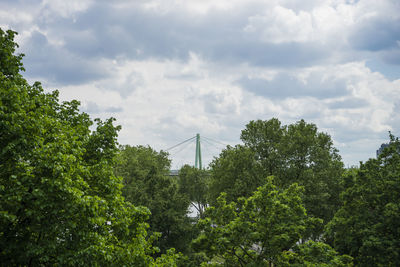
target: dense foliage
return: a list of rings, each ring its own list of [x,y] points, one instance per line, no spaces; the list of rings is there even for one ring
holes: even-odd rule
[[[221,192],[226,192],[228,200],[232,201],[242,196],[249,197],[265,180],[267,176],[274,175],[276,184],[283,188],[287,188],[294,182],[304,187],[303,201],[309,216],[322,219],[324,223],[328,223],[340,205],[339,195],[342,190],[340,181],[343,171],[343,165],[329,135],[319,132],[316,126],[301,120],[296,123],[282,126],[280,121],[276,118],[265,121],[259,120],[250,122],[242,132],[241,138],[244,143],[233,148],[229,147],[221,153],[220,157],[216,158],[211,164],[212,173],[210,187],[210,194],[211,202],[215,200]],[[322,232],[322,225],[315,224],[314,229],[309,229],[310,234],[314,239],[318,239]]]
[[[338,263],[334,266],[351,266],[351,258],[347,256],[337,256],[336,252],[327,245],[313,242],[302,245],[296,245],[305,232],[309,219],[302,204],[302,188],[295,183],[283,190],[276,187],[270,177],[263,186],[259,187],[250,198],[239,198],[237,202],[227,202],[225,193],[221,194],[215,207],[207,208],[205,219],[200,220],[199,226],[202,230],[201,234],[194,242],[195,248],[206,252],[209,258],[226,266],[282,266],[295,264],[302,265],[306,262],[318,265],[324,263],[329,264]]]
[[[217,203],[217,199],[222,192],[226,193],[226,199],[229,201],[235,201],[239,197],[248,197],[261,185],[265,182],[265,178],[262,172],[261,166],[255,159],[255,153],[247,147],[240,145],[233,147],[229,146],[222,151],[219,157],[214,159],[210,166],[211,168],[211,175],[209,183],[209,201],[213,204]]]
[[[207,193],[209,189],[208,184],[209,174],[207,170],[202,169],[198,169],[194,167],[188,165],[184,165],[179,172],[179,177],[178,181],[180,194],[186,195],[186,197],[190,200],[191,206],[200,218],[203,217],[204,211],[208,206]]]
[[[30,86],[18,72],[22,70],[21,55],[13,56],[16,45],[13,41],[15,32],[0,30],[0,198],[0,261],[2,265],[13,266],[41,266],[45,265],[80,266],[96,265],[117,266],[147,266],[157,264],[173,264],[175,255],[162,256],[156,262],[149,255],[154,252],[146,231],[149,212],[147,208],[134,206],[124,201],[121,193],[122,181],[114,175],[112,167],[115,161],[115,155],[118,150],[116,139],[119,127],[113,125],[113,118],[105,121],[95,120],[96,126],[93,131],[89,128],[93,123],[87,114],[78,112],[78,101],[59,103],[57,91],[45,94],[39,82]]]
[[[124,187],[123,194],[128,201],[135,205],[140,205],[148,207],[151,213],[149,221],[151,233],[161,233],[160,238],[154,243],[164,252],[170,248],[175,248],[179,251],[186,252],[192,237],[192,233],[193,229],[190,218],[186,216],[189,205],[189,200],[185,195],[178,192],[178,185],[174,178],[169,177],[170,161],[165,152],[157,152],[149,147],[125,145],[121,147],[118,157],[118,161],[115,167],[115,173],[123,178]]]
[[[265,185],[261,187],[248,199],[240,198],[237,203],[233,202],[228,203],[226,200],[226,194],[224,193],[219,197],[215,206],[211,207],[207,210],[205,219],[200,220],[199,224],[203,231],[195,242],[195,246],[207,252],[210,258],[217,256],[221,257],[225,263],[231,266],[236,265],[244,265],[252,262],[256,264],[261,265],[268,262],[275,263],[283,251],[293,246],[301,238],[301,233],[305,230],[306,220],[307,219],[305,210],[301,203],[300,193],[301,189],[295,184],[286,190],[282,191],[276,189],[270,178]]]
[[[391,136],[391,143],[377,159],[371,159],[361,164],[360,169],[350,172],[345,181],[347,189],[342,195],[343,201],[343,205],[328,226],[328,232],[333,239],[333,244],[338,251],[352,255],[355,259],[356,266],[400,266],[400,141]]]

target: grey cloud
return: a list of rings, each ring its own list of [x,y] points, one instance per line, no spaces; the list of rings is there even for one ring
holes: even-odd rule
[[[117,91],[123,98],[130,96],[136,89],[144,84],[144,82],[143,78],[141,74],[136,72],[131,72],[126,76],[122,78],[117,79],[117,81],[113,80],[109,81],[102,81],[96,85],[97,87],[102,89],[103,90]]]
[[[122,112],[123,110],[123,108],[121,107],[108,107],[104,109],[105,112],[118,113]]]
[[[400,40],[400,20],[391,20],[390,17],[386,18],[382,18],[378,17],[378,18],[371,19],[366,22],[362,24],[359,24],[352,34],[350,38],[350,42],[354,48],[359,49],[373,51],[377,51],[391,49],[398,47],[397,41]]]
[[[55,81],[59,84],[78,84],[95,79],[107,77],[107,73],[99,66],[95,62],[91,62],[75,55],[69,53],[59,47],[50,44],[45,36],[35,30],[27,43],[21,51],[26,54],[24,59],[24,63],[28,76],[45,78],[49,81]]]
[[[43,1],[41,0],[1,0],[2,4],[7,3],[11,5],[18,6],[16,5],[25,4],[39,4]]]
[[[275,76],[273,80],[269,80],[257,78],[252,78],[244,77],[236,82],[246,90],[253,93],[267,98],[278,99],[282,99],[292,97],[303,97],[308,96],[323,99],[347,95],[348,93],[345,80],[326,79],[322,79],[321,75],[315,74],[310,75],[307,80],[307,83],[304,83],[292,75],[282,73]]]
[[[382,132],[378,133],[374,132],[371,130],[367,130],[366,128],[358,129],[348,129],[350,128],[342,125],[337,125],[335,128],[335,132],[337,132],[336,136],[335,134],[335,139],[340,142],[345,143],[354,142],[358,140],[371,140],[382,139],[388,136],[388,132]]]
[[[383,56],[388,57],[383,60],[374,60],[366,61],[366,67],[368,67],[371,71],[375,72],[379,72],[383,74],[386,78],[392,81],[395,80],[400,79],[400,51],[394,55],[392,54],[388,54],[384,53]],[[394,64],[387,63],[388,61],[393,63]]]
[[[56,18],[52,25],[44,25],[54,32],[62,30],[66,48],[72,53],[85,57],[118,57],[135,59],[162,58],[187,60],[190,51],[197,53],[211,60],[237,64],[244,63],[260,66],[306,66],[324,60],[329,56],[330,48],[312,43],[292,43],[280,44],[262,43],[257,35],[249,36],[242,30],[247,23],[247,17],[255,10],[246,10],[229,13],[218,11],[213,11],[203,17],[199,16],[190,17],[179,10],[164,14],[157,14],[137,8],[122,10],[118,10],[110,4],[96,4],[85,12],[76,14],[76,20]]]
[[[331,136],[338,142],[347,144],[353,142],[357,142],[361,140],[365,140],[367,139],[374,140],[383,138],[387,137],[387,132],[378,132],[374,131],[366,125],[358,127],[353,126],[353,124],[349,125],[350,124],[345,124],[339,121],[335,121],[329,120],[327,123],[323,118],[319,118],[317,124],[318,128],[323,128],[332,130]],[[358,121],[353,121],[354,125],[358,125]]]
[[[208,95],[202,96],[202,100],[201,103],[204,103],[204,110],[208,113],[212,114],[213,116],[218,115],[224,115],[235,114],[236,112],[236,105],[233,103],[228,103],[226,104],[224,103],[225,97],[224,95],[206,94]]]
[[[153,14],[147,14],[139,9],[117,10],[110,4],[106,4],[100,5],[96,4],[87,11],[77,15],[76,22],[68,21],[67,32],[64,37],[65,41],[65,47],[69,50],[86,57],[125,57],[137,59],[144,59],[149,57],[172,58],[183,58],[187,57],[188,49],[184,49],[185,44],[182,39],[178,40],[180,32],[178,29],[185,28],[178,25],[186,23],[175,18],[164,15],[157,16]]]
[[[212,10],[205,15],[190,15],[178,9],[165,13],[158,13],[142,9],[139,4],[134,4],[130,8],[122,9],[115,8],[115,2],[95,1],[90,8],[84,11],[75,13],[72,17],[64,18],[50,14],[45,9],[35,22],[47,32],[63,40],[64,46],[56,49],[47,44],[50,56],[58,60],[60,66],[56,66],[55,61],[31,42],[26,45],[27,63],[31,63],[32,54],[36,54],[34,70],[36,74],[64,83],[71,79],[72,83],[80,83],[98,78],[106,74],[93,62],[102,58],[110,58],[144,60],[151,58],[179,60],[186,61],[189,57],[189,52],[195,52],[207,60],[228,64],[247,64],[251,66],[295,68],[321,64],[332,59],[333,51],[337,49],[333,43],[324,44],[311,42],[305,43],[286,43],[276,44],[263,42],[257,34],[248,34],[243,31],[248,22],[247,17],[265,12],[265,7],[261,8],[257,5],[249,5],[240,10],[224,11]],[[379,20],[375,19],[359,26],[353,33],[351,41],[356,49],[377,50],[386,49],[393,46],[400,33],[399,21]],[[294,1],[287,1],[286,5],[298,8],[315,5],[314,0],[298,6]],[[399,58],[394,52],[385,57],[397,64]],[[340,61],[349,60],[353,61],[358,59],[346,57]],[[371,37],[371,33],[379,34],[380,38]]]
[[[214,114],[219,113],[218,105],[217,107],[219,101],[218,100],[216,96],[212,95],[207,95],[209,96],[204,97],[202,103],[204,103],[204,110],[208,113]]]
[[[383,60],[387,63],[395,65],[400,65],[400,43],[398,49],[393,49],[385,51],[383,51],[381,55]],[[399,78],[400,76],[400,72],[397,72],[397,78]],[[400,39],[400,35],[399,38]],[[400,40],[398,41],[400,42]],[[397,67],[398,69],[398,66]]]
[[[180,74],[167,74],[163,76],[168,79],[179,80],[193,81],[198,79],[201,78],[201,75],[193,73],[184,73]]]
[[[342,100],[336,100],[328,104],[328,107],[331,109],[349,109],[365,107],[365,106],[369,104],[363,99],[357,98],[351,97],[353,98],[349,98]]]
[[[91,114],[96,114],[106,112],[115,113],[119,113],[123,111],[123,108],[121,107],[102,107],[97,104],[97,103],[90,101],[89,101],[82,107],[82,111]]]
[[[400,101],[398,101],[394,104],[389,121],[390,124],[393,130],[392,134],[393,134],[398,137],[400,137]]]
[[[249,63],[250,65],[261,66],[267,66],[290,67],[289,68],[310,66],[317,63],[320,63],[329,57],[328,52],[326,48],[313,43],[284,43],[280,44],[262,43],[258,42],[255,40],[238,40],[238,43],[222,43],[205,52],[210,54],[211,59],[218,59],[223,60],[229,63]]]

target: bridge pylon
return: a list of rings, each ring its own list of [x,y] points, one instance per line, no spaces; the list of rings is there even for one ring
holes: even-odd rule
[[[195,161],[195,168],[202,169],[202,163],[201,150],[200,135],[198,132],[196,135],[196,144]]]

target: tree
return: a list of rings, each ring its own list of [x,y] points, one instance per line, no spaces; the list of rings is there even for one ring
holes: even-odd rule
[[[360,163],[360,168],[349,173],[345,180],[347,188],[342,195],[343,205],[337,212],[332,221],[328,224],[327,229],[328,234],[333,241],[334,247],[339,251],[353,256],[357,266],[400,266],[400,260],[400,174],[400,144],[399,140],[391,135],[391,143],[377,159],[371,159],[364,163]]]
[[[303,200],[309,216],[322,219],[325,224],[332,218],[334,213],[340,206],[339,194],[342,190],[340,181],[343,171],[343,164],[337,150],[333,146],[333,142],[328,134],[318,132],[317,127],[302,120],[290,125],[282,125],[278,118],[265,121],[259,120],[249,122],[240,135],[244,145],[226,149],[211,164],[212,173],[210,185],[210,200],[212,204],[221,192],[227,192],[227,199],[232,200],[240,196],[248,197],[263,183],[265,176],[274,175],[277,186],[285,188],[294,183],[304,186],[305,192]],[[310,236],[315,239],[319,238],[323,229],[321,224],[310,231]]]
[[[212,161],[210,165],[211,171],[211,175],[209,183],[209,203],[214,205],[221,192],[225,192],[227,201],[236,201],[237,198],[242,197],[249,197],[257,188],[259,186],[263,184],[266,176],[264,177],[261,166],[255,159],[256,155],[252,150],[247,147],[240,145],[233,147],[229,146],[221,152],[220,156]]]
[[[125,198],[132,203],[139,205],[144,205],[152,200],[152,195],[154,192],[154,187],[156,184],[152,179],[158,179],[163,180],[163,178],[168,176],[170,165],[170,161],[168,158],[168,154],[162,151],[158,152],[149,147],[124,145],[119,148],[117,163],[114,169],[116,174],[122,177],[124,186],[122,190]]]
[[[341,186],[341,179],[343,171],[343,164],[337,149],[333,147],[333,142],[328,134],[318,132],[316,125],[307,123],[302,120],[293,125],[288,125],[284,140],[285,147],[284,152],[287,167],[281,178],[282,184],[288,184],[296,182],[305,187],[304,202],[305,207],[310,216],[323,219],[324,224],[328,223],[333,216],[335,211],[339,208],[341,204],[339,196],[343,189]],[[314,237],[318,237],[322,230],[321,228]]]
[[[184,165],[179,172],[179,181],[178,179],[179,187],[179,192],[182,194],[186,194],[188,198],[191,202],[192,207],[194,207],[198,213],[200,218],[202,218],[205,209],[208,205],[207,197],[208,187],[208,180],[209,174],[207,170],[202,169],[198,169],[194,167],[188,165]]]
[[[14,55],[15,51],[18,46],[18,44],[14,42],[14,38],[17,33],[11,30],[7,30],[5,33],[0,27],[0,70],[3,76],[8,79],[12,79],[15,81],[17,77],[22,77],[19,73],[20,71],[24,71],[22,60],[23,54]]]
[[[119,266],[125,265],[138,266],[154,266],[162,263],[174,264],[175,255],[171,253],[156,260],[149,256],[155,251],[151,244],[152,237],[148,236],[146,231],[149,212],[145,207],[136,207],[124,201],[121,192],[122,182],[113,173],[112,167],[118,149],[116,140],[119,127],[113,125],[114,119],[109,119],[105,121],[95,120],[96,126],[92,132],[89,127],[94,123],[87,114],[78,112],[79,102],[75,101],[59,103],[58,92],[44,93],[40,83],[29,85],[18,72],[22,70],[21,55],[14,56],[16,44],[13,42],[14,32],[0,30],[0,195],[0,263],[9,266],[35,266],[52,265],[75,266],[100,265]]]
[[[345,255],[341,255],[331,247],[329,245],[322,242],[317,242],[310,240],[305,243],[295,245],[291,251],[287,251],[283,256],[279,265],[284,266],[298,267],[302,266],[315,267],[326,267],[331,266],[340,267],[353,266],[352,257]]]
[[[285,145],[283,141],[287,126],[281,126],[281,123],[278,119],[274,118],[267,121],[258,120],[256,121],[251,121],[246,125],[246,129],[242,130],[241,135],[241,139],[248,148],[255,153],[254,158],[261,163],[264,171],[263,175],[267,176],[280,174],[285,166],[285,155],[282,150],[285,149]]]
[[[215,207],[211,207],[206,210],[205,218],[199,221],[199,226],[202,231],[200,235],[193,243],[195,249],[206,252],[209,258],[226,266],[289,266],[290,262],[294,263],[305,262],[311,257],[303,246],[296,246],[306,229],[308,222],[307,214],[302,204],[301,196],[303,189],[294,183],[286,189],[279,189],[273,184],[273,180],[270,176],[264,185],[260,187],[248,198],[240,198],[235,202],[227,202],[225,193],[221,194]],[[312,262],[322,262],[322,258],[329,262],[322,248],[321,251],[313,250],[319,258]],[[298,252],[290,252],[294,248],[299,248]],[[335,256],[335,251],[331,258]]]
[[[238,265],[242,266],[252,263],[262,266],[266,263],[276,263],[281,252],[290,248],[300,239],[301,233],[305,230],[306,222],[306,213],[304,208],[301,204],[301,188],[294,184],[289,188],[285,190],[279,190],[274,186],[271,178],[248,199],[240,198],[237,203],[233,202],[228,203],[226,200],[226,194],[222,192],[215,207],[211,207],[207,209],[205,219],[200,220],[199,225],[202,230],[201,234],[195,242],[194,245],[197,249],[204,250],[210,258],[217,256],[222,258],[227,265]]]
[[[122,176],[124,184],[123,194],[127,200],[135,205],[140,205],[148,207],[151,212],[150,221],[149,219],[151,233],[161,233],[160,237],[155,244],[164,252],[170,248],[175,248],[179,251],[183,252],[187,251],[192,235],[193,227],[187,215],[189,200],[186,196],[179,193],[177,180],[168,176],[170,165],[170,161],[166,152],[157,152],[150,147],[125,145],[121,147],[118,158],[118,162],[115,168],[115,172],[118,176]]]

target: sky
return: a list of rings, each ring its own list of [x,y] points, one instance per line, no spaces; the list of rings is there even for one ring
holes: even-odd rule
[[[93,118],[115,117],[118,125],[123,126],[118,139],[121,144],[148,145],[157,150],[165,150],[199,133],[206,138],[202,142],[203,164],[209,163],[225,145],[239,144],[241,131],[250,120],[278,118],[284,124],[290,124],[303,119],[307,122],[316,124],[319,130],[330,135],[346,166],[353,166],[374,156],[381,143],[388,142],[388,131],[400,137],[400,0],[267,0],[263,1],[245,0],[117,0],[113,1],[105,0],[0,0],[0,26],[3,30],[11,29],[19,33],[16,39],[20,46],[18,52],[24,53],[25,76],[30,82],[41,81],[46,91],[59,90],[61,101],[76,99],[81,102],[81,109]],[[184,164],[194,164],[195,144],[191,142],[170,150],[173,168],[178,168]]]

